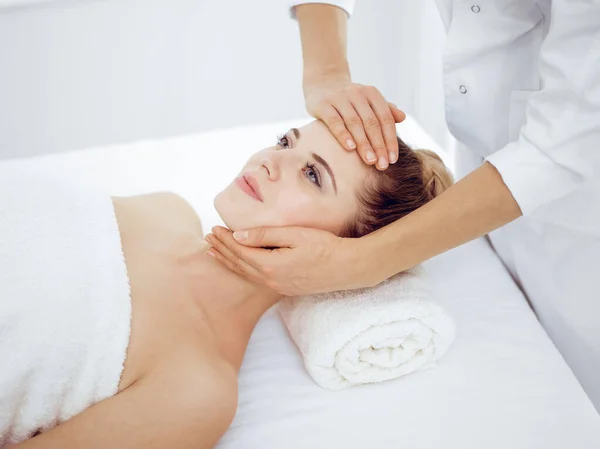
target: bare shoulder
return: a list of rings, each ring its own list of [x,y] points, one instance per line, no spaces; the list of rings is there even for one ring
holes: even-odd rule
[[[114,204],[123,203],[133,204],[148,213],[166,220],[171,220],[175,221],[179,224],[183,222],[188,223],[193,227],[195,232],[201,236],[204,236],[201,220],[195,210],[187,200],[181,196],[173,192],[157,192],[153,193],[128,197],[113,198]]]

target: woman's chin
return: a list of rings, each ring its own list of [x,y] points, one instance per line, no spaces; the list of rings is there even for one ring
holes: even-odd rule
[[[216,210],[219,216],[221,221],[224,225],[226,227],[233,232],[237,230],[244,229],[248,228],[249,223],[245,223],[238,215],[240,214],[232,213],[226,213],[229,211],[224,210],[220,210],[217,206]]]
[[[224,226],[231,230],[233,232],[234,232],[240,227],[236,226],[235,220],[231,220],[225,215],[227,214],[222,214],[217,209],[217,212]]]
[[[224,225],[232,231],[241,230],[257,226],[256,211],[249,210],[237,201],[233,201],[228,195],[227,192],[222,192],[216,196],[213,202],[214,208]]]

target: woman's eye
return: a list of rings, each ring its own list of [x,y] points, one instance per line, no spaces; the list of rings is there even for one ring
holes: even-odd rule
[[[277,141],[277,146],[278,146],[283,149],[289,149],[290,147],[290,142],[287,136],[285,135],[279,135]]]
[[[318,172],[314,165],[307,162],[304,173],[305,173],[305,175],[309,180],[315,184],[320,187],[321,185]]]

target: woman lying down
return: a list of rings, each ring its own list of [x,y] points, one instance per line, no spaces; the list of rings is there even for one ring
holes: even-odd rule
[[[237,408],[237,377],[250,336],[261,315],[282,298],[278,293],[244,280],[215,261],[207,252],[199,218],[185,200],[169,192],[118,198],[56,179],[23,179],[22,173],[0,179],[0,418],[0,448],[15,444],[17,449],[110,448],[212,448],[230,425]],[[346,237],[357,237],[371,232],[422,206],[450,185],[451,176],[435,153],[424,150],[413,151],[401,141],[398,161],[383,173],[363,163],[357,153],[344,151],[322,122],[316,121],[280,136],[276,145],[252,155],[239,176],[215,198],[215,206],[225,224],[232,230],[260,225],[279,226],[294,225],[318,228]]]

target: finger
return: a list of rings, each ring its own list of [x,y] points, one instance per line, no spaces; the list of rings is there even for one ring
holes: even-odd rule
[[[256,268],[237,255],[232,251],[218,238],[213,234],[209,234],[204,238],[212,247],[215,253],[219,253],[224,260],[227,261],[227,267],[239,274],[246,277],[250,277],[254,279],[259,277],[260,273]]]
[[[349,100],[341,100],[333,104],[338,113],[343,119],[346,127],[349,131],[357,144],[359,155],[360,153],[362,159],[369,165],[373,164],[378,160],[370,144],[365,132],[362,121],[352,104]]]
[[[401,110],[394,104],[393,103],[389,103],[391,110],[393,116],[396,123],[400,123],[404,121],[406,118],[406,114]]]
[[[252,282],[257,283],[261,283],[261,279],[257,276],[253,276],[244,271],[240,266],[234,263],[230,260],[221,254],[216,248],[211,248],[207,253],[217,261],[228,269],[245,278]]]
[[[320,117],[327,126],[343,148],[347,150],[352,151],[356,149],[356,144],[352,135],[347,128],[345,123],[345,119],[341,116],[336,108],[330,104],[327,104],[320,112]]]
[[[229,248],[235,250],[235,247],[250,247],[259,248],[263,247],[291,248],[296,247],[302,232],[302,228],[294,227],[259,227],[246,230],[237,231],[233,234],[228,229],[217,226],[213,227],[213,233],[226,243],[229,247],[229,245],[225,240],[230,240],[237,245],[233,248]]]
[[[251,232],[262,229],[258,228],[249,230],[249,242],[258,246],[258,247],[245,246],[241,244],[233,237],[233,233],[228,229],[217,226],[213,228],[213,237],[216,238],[230,251],[231,255],[224,254],[231,263],[243,269],[244,265],[240,262],[244,261],[254,269],[260,282],[266,285],[269,280],[272,273],[272,267],[277,266],[280,257],[283,251],[287,251],[296,246],[296,243],[279,243],[278,239],[278,230],[284,230],[287,228],[261,228],[269,231],[275,230],[269,238],[269,233],[265,234],[261,232]],[[276,249],[262,249],[260,245],[271,247]],[[288,228],[297,232],[303,228]],[[255,272],[248,270],[251,275]],[[266,239],[262,237],[266,235]]]
[[[233,237],[233,233],[229,229],[218,226],[212,227],[212,237],[219,241],[220,244],[224,245],[228,252],[220,251],[222,253],[231,260],[237,258],[241,259],[259,271],[260,271],[260,263],[258,259],[258,255],[266,250],[258,248],[249,247],[241,244]]]
[[[376,154],[377,160],[377,168],[382,170],[388,167],[388,157],[387,150],[383,136],[380,123],[376,115],[368,101],[363,95],[355,95],[352,99],[352,103],[357,112],[360,117],[371,146]]]
[[[229,249],[226,245],[213,234],[211,232],[205,236],[205,241],[211,245],[211,249],[213,249],[220,253],[224,257],[229,260],[233,260],[235,257],[233,253]]]
[[[395,121],[389,105],[378,91],[374,90],[368,98],[369,103],[375,114],[380,124],[388,156],[389,163],[392,163],[396,162],[398,153],[398,145]]]

